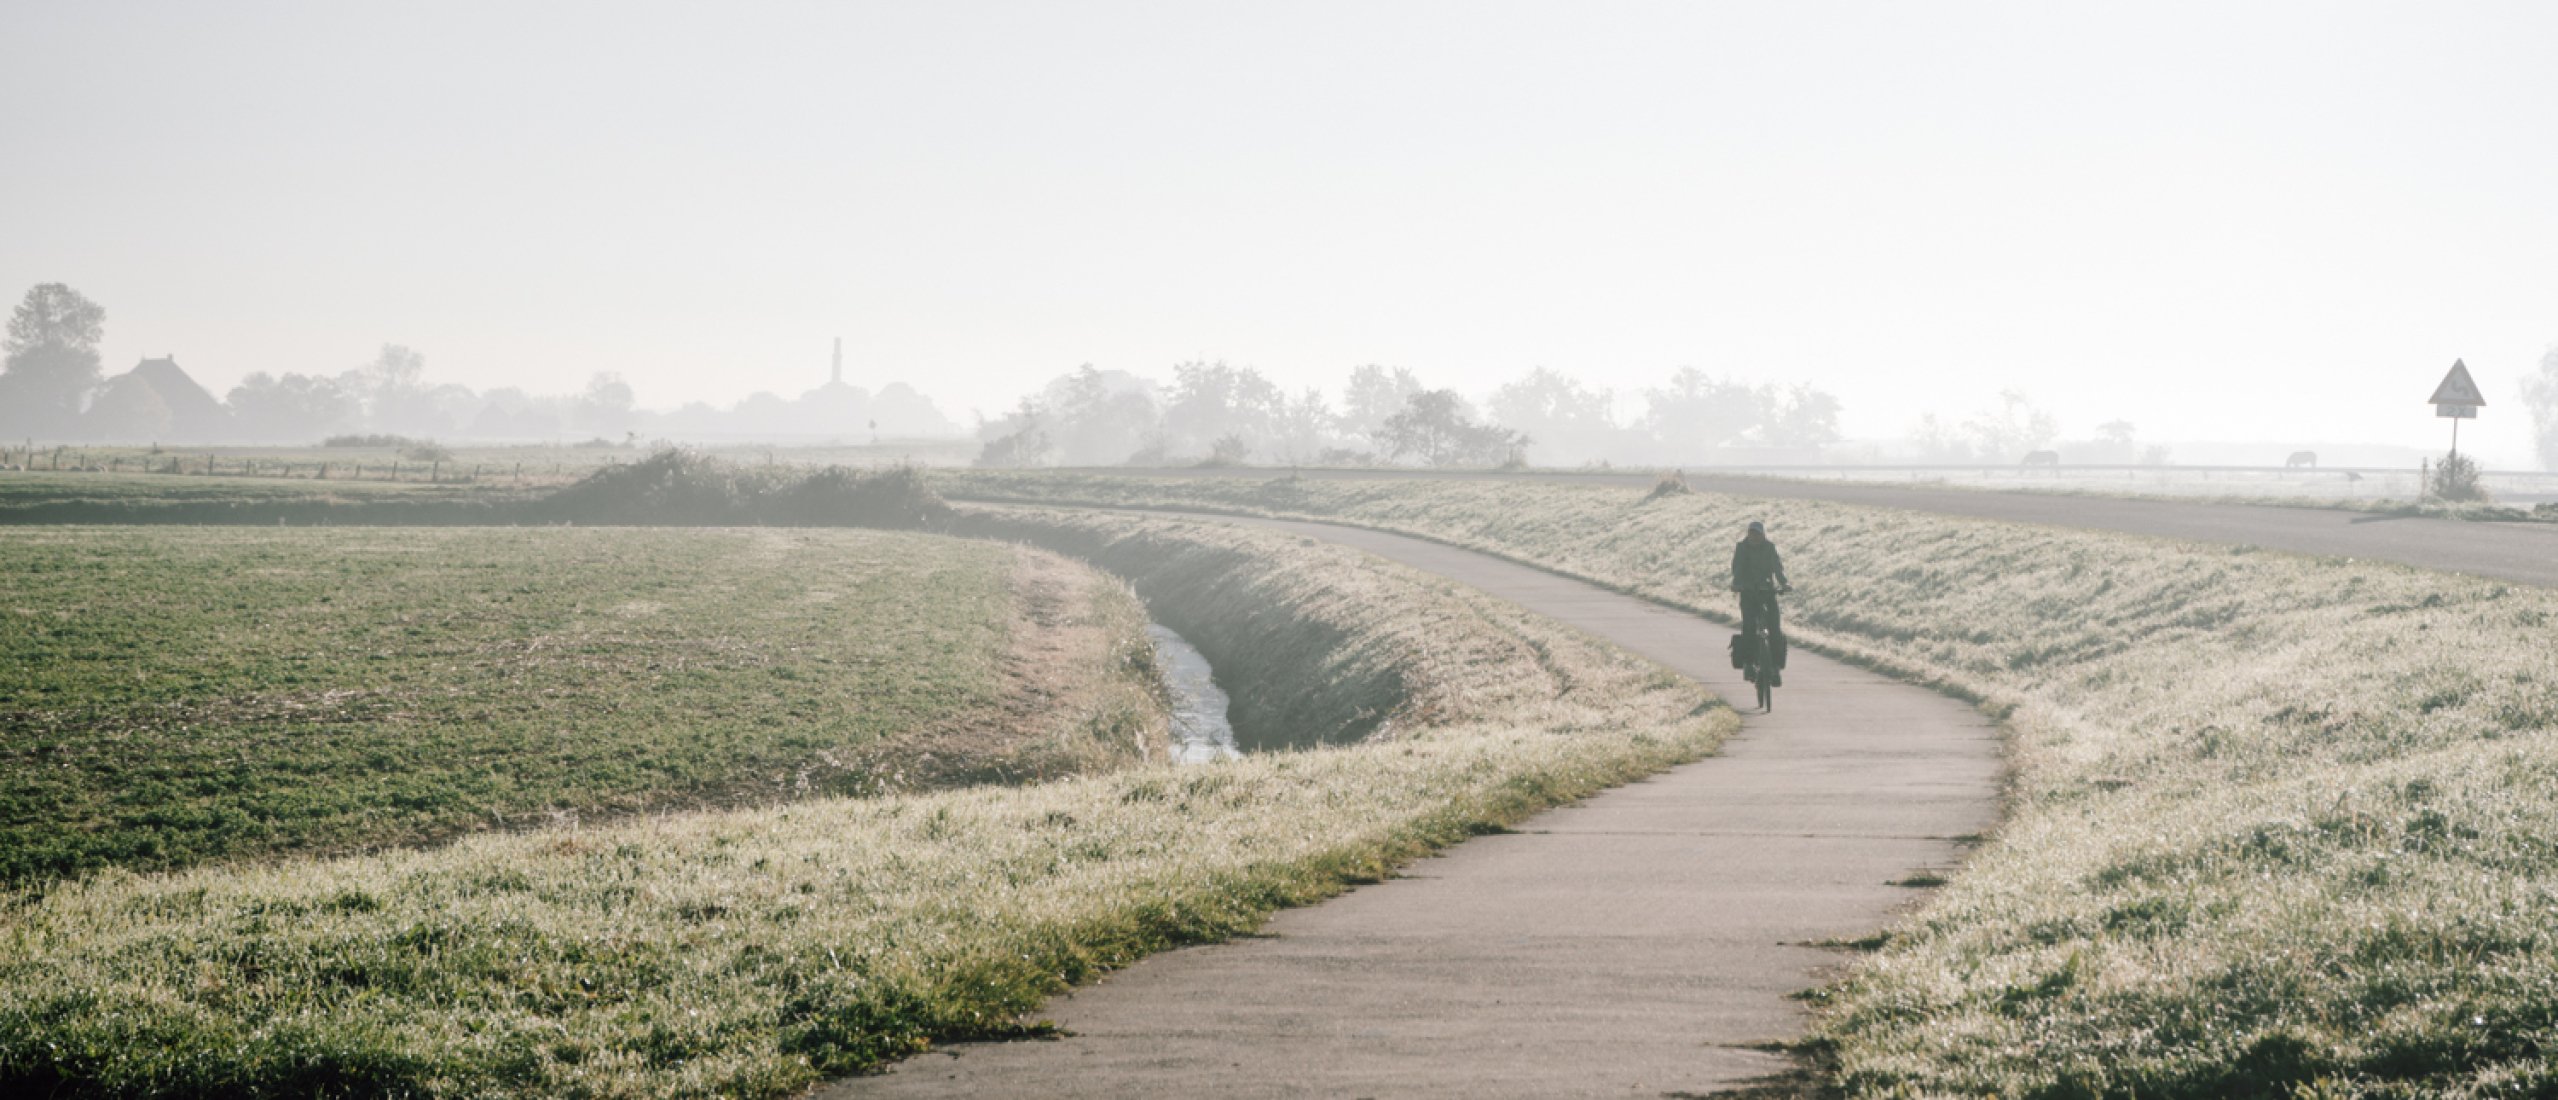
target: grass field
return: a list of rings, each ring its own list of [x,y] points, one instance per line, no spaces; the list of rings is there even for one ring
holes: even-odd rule
[[[0,534],[0,883],[26,883],[108,867],[150,871],[237,857],[337,851],[647,810],[777,801],[819,793],[1056,773],[1139,756],[1152,715],[1141,677],[1144,613],[1121,583],[1052,557],[1011,547],[913,534],[776,530],[17,528]]]
[[[121,473],[56,473],[40,472],[0,474],[0,509],[79,503],[156,504],[263,504],[316,501],[479,499],[503,494],[489,488],[447,483],[328,480]]]
[[[1009,515],[1010,530],[1076,540],[1134,566],[1161,565],[1158,599],[1278,604],[1260,644],[1269,677],[1294,676],[1297,694],[1324,693],[1335,680],[1403,686],[1375,736],[1351,746],[1188,766],[1145,766],[1035,785],[806,801],[775,807],[653,816],[600,825],[472,836],[439,848],[140,875],[111,870],[0,907],[0,1093],[63,1095],[777,1096],[917,1050],[933,1037],[1015,1033],[1047,994],[1153,949],[1247,931],[1276,906],[1322,898],[1432,848],[1709,751],[1735,722],[1694,687],[1653,666],[1499,604],[1352,552],[1263,533],[1145,519]],[[732,549],[795,545],[804,535],[722,533]],[[624,530],[588,546],[636,545]]]
[[[2013,769],[2009,820],[1943,892],[1824,996],[1820,1046],[1851,1094],[2031,1097],[2490,1097],[2558,1094],[2558,619],[2558,592],[2386,565],[1828,504],[1582,487],[1329,481],[1152,481],[971,473],[938,479],[954,494],[1216,508],[1338,520],[1402,530],[1505,554],[1680,605],[1730,615],[1725,547],[1749,518],[1767,519],[1801,591],[1790,601],[1788,626],[1808,644],[1972,696],[2008,721]]]

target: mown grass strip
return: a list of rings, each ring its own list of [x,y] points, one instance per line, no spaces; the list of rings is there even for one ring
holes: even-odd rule
[[[1926,909],[1826,995],[1821,1040],[1836,1054],[1837,1082],[1855,1095],[2488,1097],[2558,1093],[2558,620],[2558,592],[2394,566],[1811,502],[1515,484],[1120,479],[974,473],[944,480],[958,496],[1229,509],[1369,524],[1477,547],[1678,604],[1729,614],[1726,544],[1750,518],[1769,522],[1801,590],[1789,603],[1789,625],[1831,651],[1963,691],[2009,719],[2013,769],[2010,819]]]

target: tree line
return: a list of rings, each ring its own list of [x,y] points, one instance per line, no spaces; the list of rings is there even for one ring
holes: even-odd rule
[[[959,435],[962,429],[913,387],[893,381],[874,392],[838,381],[791,399],[759,392],[725,409],[698,402],[661,414],[638,409],[632,387],[614,372],[597,372],[574,394],[538,394],[513,386],[484,390],[428,380],[424,355],[401,344],[385,344],[371,361],[337,373],[253,372],[218,399],[169,358],[146,360],[124,374],[106,378],[98,349],[107,321],[105,308],[63,283],[34,286],[13,310],[0,351],[0,437],[40,437],[53,440],[307,443],[363,431],[414,438],[459,437],[500,440],[543,440],[582,436],[621,442],[640,432],[695,438],[801,436],[851,440]]]
[[[1837,398],[1808,386],[1751,385],[1684,368],[1641,395],[1641,413],[1621,420],[1615,394],[1541,367],[1496,388],[1479,407],[1453,389],[1427,386],[1409,369],[1364,364],[1350,372],[1337,405],[1320,387],[1288,392],[1252,367],[1197,361],[1174,365],[1169,382],[1085,365],[1056,378],[1004,415],[981,424],[981,466],[1244,464],[1491,466],[1516,463],[1551,466],[1696,461],[1738,448],[1806,452],[1839,439]]]

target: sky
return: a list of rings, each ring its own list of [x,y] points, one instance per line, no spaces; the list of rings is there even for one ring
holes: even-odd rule
[[[2119,417],[2153,440],[2359,441],[2439,448],[2449,433],[2423,401],[2454,357],[2466,359],[2490,401],[2461,443],[2496,466],[2529,462],[2519,383],[2558,339],[2558,11],[2551,3],[1018,3],[0,3],[0,297],[64,281],[106,306],[109,371],[167,352],[219,393],[251,371],[339,372],[395,341],[425,354],[429,380],[563,392],[615,370],[654,408],[816,386],[838,335],[854,383],[911,382],[965,422],[1082,363],[1159,375],[1194,358],[1253,365],[1287,386],[1337,389],[1354,365],[1380,362],[1477,395],[1541,365],[1635,398],[1679,368],[1835,392],[1850,436],[1897,438],[1925,411],[1959,420],[2018,388],[2078,438]]]

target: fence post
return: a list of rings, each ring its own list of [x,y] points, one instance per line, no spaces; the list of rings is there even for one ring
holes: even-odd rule
[[[440,483],[440,459],[431,464],[430,479],[430,484]]]

